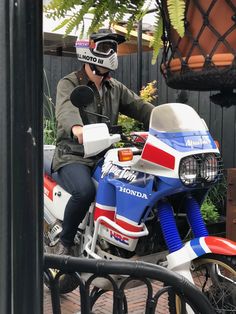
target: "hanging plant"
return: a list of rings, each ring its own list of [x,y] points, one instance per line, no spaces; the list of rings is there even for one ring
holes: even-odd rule
[[[164,50],[162,64],[162,72],[166,79],[167,85],[173,88],[179,89],[203,91],[218,90],[223,91],[223,97],[213,97],[217,104],[229,95],[231,101],[227,100],[226,106],[236,102],[235,94],[232,92],[236,85],[236,42],[235,38],[236,26],[236,5],[235,1],[227,0],[186,0],[185,25],[185,32],[183,37],[179,36],[172,26],[171,17],[167,11],[166,4],[167,1],[161,0],[160,4],[164,21]]]

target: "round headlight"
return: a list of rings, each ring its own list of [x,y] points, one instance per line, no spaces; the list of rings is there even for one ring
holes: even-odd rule
[[[197,167],[198,169],[197,160],[193,157],[189,157],[182,160],[180,166],[179,175],[182,182],[186,185],[190,185],[195,183],[197,179]]]
[[[200,172],[201,177],[205,179],[208,183],[209,182],[215,181],[219,171],[217,159],[215,155],[211,154],[208,155],[207,154],[201,165]]]

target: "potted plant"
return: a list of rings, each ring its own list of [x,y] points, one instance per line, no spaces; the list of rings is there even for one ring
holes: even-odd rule
[[[214,235],[218,235],[225,236],[226,230],[226,205],[227,187],[226,178],[224,174],[221,180],[213,187],[212,187],[204,201],[201,206],[201,211],[202,215],[207,227],[209,234]]]
[[[214,235],[223,236],[225,235],[226,228],[225,217],[220,215],[220,214],[217,208],[208,196],[205,201],[203,203],[201,207],[201,212],[204,220],[206,224],[207,229],[210,235]]]
[[[169,86],[178,89],[201,90],[232,90],[236,85],[236,67],[235,63],[236,51],[236,42],[235,38],[236,24],[236,7],[235,2],[224,0],[201,0],[197,1],[191,0],[186,0],[185,15],[185,29],[184,36],[180,37],[172,26],[171,20],[165,4],[169,2],[165,0],[159,0],[164,22],[166,35],[164,39],[164,49],[162,67],[162,71]]]

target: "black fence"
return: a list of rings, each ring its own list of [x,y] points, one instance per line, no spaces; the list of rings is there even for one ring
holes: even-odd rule
[[[181,102],[186,103],[193,107],[200,115],[205,120],[214,139],[218,140],[220,144],[224,162],[224,167],[229,168],[236,167],[236,105],[228,108],[222,107],[211,102],[210,100],[210,96],[218,92],[195,92],[175,90],[167,87],[166,83],[161,74],[159,69],[160,65],[160,60],[158,60],[154,66],[151,62],[152,56],[152,52],[144,52],[142,56],[142,85],[146,85],[150,81],[157,80],[158,96],[156,104],[162,104],[168,102]],[[56,87],[60,78],[69,73],[78,69],[80,65],[77,59],[72,57],[64,57],[45,55],[44,58],[44,67],[49,83],[52,99],[55,103]],[[132,54],[130,55],[119,57],[119,68],[113,73],[113,77],[116,78],[122,82],[128,87],[138,93],[139,84],[137,76],[137,59],[138,61],[137,54]]]
[[[145,287],[147,294],[145,309],[145,314],[154,314],[158,309],[159,301],[163,294],[167,294],[169,299],[169,311],[166,307],[166,313],[177,313],[182,314],[186,313],[186,305],[190,306],[195,313],[204,314],[213,314],[214,311],[206,297],[201,292],[198,288],[193,285],[183,277],[172,272],[163,267],[142,262],[97,260],[76,258],[67,256],[58,256],[45,254],[44,261],[44,267],[45,275],[50,284],[53,314],[61,314],[59,287],[59,280],[61,275],[67,273],[74,273],[78,278],[80,293],[80,314],[92,314],[93,308],[96,302],[106,291],[98,288],[93,288],[93,283],[96,278],[109,280],[113,290],[113,314],[125,314],[129,312],[127,300],[125,294],[125,290],[130,282],[135,281],[141,281]],[[118,285],[111,275],[121,275],[126,278]],[[154,295],[152,284],[155,281],[162,283],[159,290]],[[50,267],[59,271],[55,277],[51,275]],[[81,273],[85,273],[89,275],[87,280],[81,279]],[[176,297],[180,299],[176,303]]]

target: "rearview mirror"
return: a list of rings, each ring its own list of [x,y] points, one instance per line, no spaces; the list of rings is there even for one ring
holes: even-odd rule
[[[82,85],[75,87],[70,96],[70,101],[71,99],[72,104],[78,108],[86,107],[89,104],[94,101],[94,94],[93,90],[89,87],[85,85]]]

